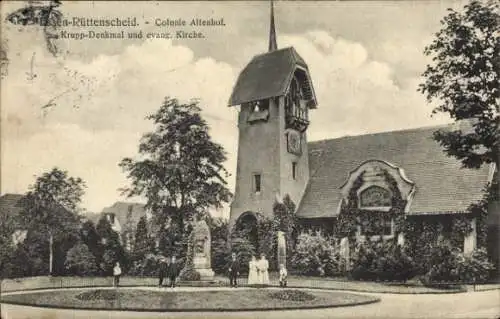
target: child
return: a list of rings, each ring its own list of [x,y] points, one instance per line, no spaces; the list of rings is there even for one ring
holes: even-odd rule
[[[287,285],[287,271],[283,264],[280,264],[279,269],[279,279],[280,287],[286,287]]]
[[[113,270],[114,280],[114,286],[116,289],[119,285],[119,281],[121,273],[122,273],[119,262],[116,262],[116,263]]]

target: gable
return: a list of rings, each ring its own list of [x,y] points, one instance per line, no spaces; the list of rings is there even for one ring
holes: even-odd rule
[[[471,203],[482,199],[484,188],[487,184],[490,173],[490,165],[485,165],[479,169],[470,169],[462,168],[459,161],[446,155],[439,144],[432,137],[433,132],[441,127],[429,127],[409,130],[355,136],[312,142],[308,144],[309,150],[310,180],[297,212],[299,217],[308,218],[333,217],[338,214],[342,197],[342,187],[350,173],[367,161],[377,160],[386,162],[404,170],[404,176],[416,186],[408,207],[407,214],[412,215],[450,213],[465,212]]]

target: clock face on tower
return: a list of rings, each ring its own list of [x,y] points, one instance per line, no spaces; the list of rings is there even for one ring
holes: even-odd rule
[[[289,130],[287,133],[287,150],[288,152],[293,154],[300,155],[301,153],[301,135],[302,134],[297,131],[293,130]]]

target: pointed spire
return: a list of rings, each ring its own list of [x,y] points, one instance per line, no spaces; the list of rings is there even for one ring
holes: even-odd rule
[[[273,0],[271,0],[271,9],[270,24],[269,43],[269,52],[276,50],[277,50],[277,43],[275,27],[274,16],[274,7]]]

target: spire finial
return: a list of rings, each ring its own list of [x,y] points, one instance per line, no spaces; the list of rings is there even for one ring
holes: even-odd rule
[[[274,16],[274,5],[273,0],[271,0],[271,4],[270,23],[269,45],[269,52],[276,50],[277,50],[277,44],[275,27]]]

